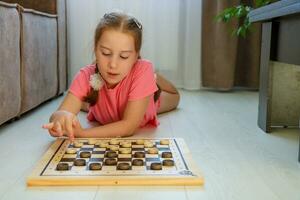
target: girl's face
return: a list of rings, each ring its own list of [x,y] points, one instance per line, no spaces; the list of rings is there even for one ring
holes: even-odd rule
[[[134,38],[129,34],[124,33],[114,30],[105,30],[102,34],[97,44],[95,51],[98,67],[102,77],[106,82],[108,88],[112,88],[116,86],[130,71],[134,64],[138,58],[138,52],[136,52],[135,47]]]

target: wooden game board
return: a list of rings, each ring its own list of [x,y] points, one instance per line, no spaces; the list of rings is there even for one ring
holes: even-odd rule
[[[118,153],[117,162],[128,162],[131,166],[129,170],[117,170],[116,166],[106,166],[104,162],[106,155],[107,148],[100,148],[99,142],[110,142],[111,138],[101,139],[93,139],[98,142],[95,144],[89,144],[89,139],[82,138],[75,141],[82,142],[83,146],[77,149],[77,153],[73,154],[67,154],[66,149],[75,147],[66,139],[58,138],[50,147],[39,162],[31,174],[27,179],[27,186],[49,186],[72,185],[202,185],[204,180],[201,174],[192,160],[191,155],[183,139],[175,138],[164,138],[164,140],[168,140],[170,144],[164,145],[159,144],[162,139],[141,139],[145,141],[152,142],[158,150],[158,154],[148,154],[147,148],[142,145],[136,143],[137,139],[129,138],[119,138],[119,142],[128,142],[132,144],[130,154],[122,154]],[[91,158],[83,158],[87,161],[85,166],[74,166],[74,160],[79,157],[79,152],[87,151],[91,152]],[[132,160],[136,151],[140,151],[145,152],[144,166],[132,166]],[[162,166],[161,170],[151,170],[149,165],[153,162],[161,162],[166,159],[170,159],[174,161],[174,166]],[[102,164],[101,170],[89,170],[89,164],[97,162]],[[58,163],[69,163],[69,169],[60,171],[56,168]],[[172,152],[172,158],[162,158],[162,152]]]

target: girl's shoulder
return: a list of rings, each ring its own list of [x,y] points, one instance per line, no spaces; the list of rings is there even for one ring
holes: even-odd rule
[[[87,75],[90,75],[95,73],[96,64],[95,66],[95,64],[90,64],[85,66],[79,69],[81,70],[78,72],[83,73]]]
[[[154,68],[152,62],[151,62],[148,60],[143,59],[139,59],[135,64],[132,69],[128,77],[130,77],[129,80],[133,81],[137,81],[141,79],[147,80],[148,78],[151,79],[154,77]]]
[[[144,67],[153,67],[153,66],[152,62],[146,59],[138,59],[135,65],[135,66]]]
[[[151,61],[144,59],[139,59],[135,64],[132,71],[134,73],[132,74],[141,73],[147,71],[153,71],[153,65]]]
[[[77,73],[75,77],[76,78],[78,78],[82,80],[84,79],[89,80],[91,75],[95,73],[95,69],[96,65],[94,64],[91,64],[87,65],[81,68],[80,69]]]

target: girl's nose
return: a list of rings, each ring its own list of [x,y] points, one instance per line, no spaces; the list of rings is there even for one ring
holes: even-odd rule
[[[110,61],[109,67],[112,68],[116,68],[117,64],[117,58],[116,57],[112,57]]]

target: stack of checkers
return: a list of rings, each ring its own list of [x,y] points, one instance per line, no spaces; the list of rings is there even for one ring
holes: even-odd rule
[[[100,140],[91,139],[83,142],[77,141],[67,147],[65,153],[57,165],[56,170],[61,171],[70,170],[74,167],[80,167],[86,170],[102,170],[106,168],[118,170],[131,170],[134,168],[142,168],[146,170],[160,170],[174,167],[175,165],[172,153],[169,146],[169,140],[166,139],[162,140],[120,140],[122,139]]]

